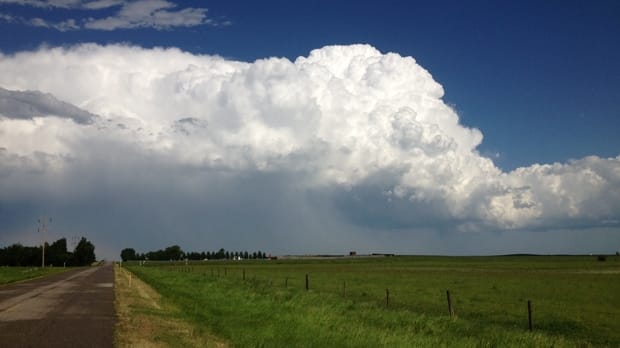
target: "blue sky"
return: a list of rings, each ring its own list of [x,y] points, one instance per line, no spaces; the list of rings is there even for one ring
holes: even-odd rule
[[[248,213],[248,224],[260,231],[250,239],[270,241],[262,245],[276,252],[330,252],[345,248],[346,240],[359,236],[360,250],[399,249],[399,238],[426,245],[427,249],[405,248],[400,252],[435,253],[568,252],[611,251],[619,241],[616,202],[620,202],[616,163],[620,150],[620,5],[618,1],[387,1],[379,2],[349,1],[250,1],[0,0],[0,51],[4,56],[4,79],[0,79],[5,99],[0,115],[5,121],[5,140],[0,146],[9,155],[24,159],[39,154],[72,158],[73,163],[99,157],[100,151],[79,152],[62,136],[35,121],[44,114],[61,115],[83,127],[70,134],[88,133],[83,124],[99,124],[98,119],[112,120],[129,130],[136,119],[154,129],[166,129],[164,118],[178,128],[217,123],[211,116],[160,115],[155,121],[115,97],[69,91],[46,80],[47,69],[80,83],[70,68],[82,63],[41,63],[59,57],[50,50],[61,47],[69,55],[92,42],[104,48],[88,52],[93,62],[112,53],[138,61],[142,52],[159,61],[159,54],[152,47],[177,48],[193,56],[212,55],[223,57],[231,69],[245,75],[246,68],[234,65],[234,60],[250,63],[272,57],[285,57],[292,62],[323,46],[365,44],[374,49],[352,48],[340,52],[324,51],[325,59],[336,60],[338,55],[360,55],[369,58],[392,51],[401,57],[413,57],[446,92],[436,100],[458,113],[460,129],[445,128],[444,136],[465,147],[477,136],[463,131],[475,128],[483,135],[483,141],[472,149],[477,169],[456,166],[446,180],[429,185],[423,175],[408,167],[394,169],[396,161],[378,165],[360,162],[349,168],[327,165],[333,156],[302,153],[326,168],[317,179],[304,174],[309,186],[297,187],[291,177],[301,175],[295,160],[271,169],[258,154],[250,160],[256,172],[225,164],[226,170],[236,173],[234,178],[212,174],[217,166],[203,158],[190,172],[177,169],[187,162],[162,163],[152,168],[166,173],[160,178],[152,178],[153,184],[188,177],[214,180],[225,188],[205,189],[205,193],[219,197],[215,202],[203,197],[185,200],[184,190],[155,191],[147,183],[116,182],[111,173],[100,178],[108,184],[106,196],[95,190],[78,199],[41,204],[25,189],[17,190],[8,173],[0,181],[10,194],[0,197],[0,229],[8,237],[0,245],[23,239],[28,224],[18,220],[50,210],[70,221],[67,211],[95,197],[97,202],[72,223],[60,223],[59,229],[79,230],[91,227],[93,212],[107,209],[129,187],[137,191],[127,209],[140,206],[139,198],[154,201],[164,196],[183,201],[184,211],[161,219],[172,225],[179,220],[190,230],[204,213],[191,207],[202,203],[221,213],[234,205],[236,214]],[[306,228],[334,231],[334,243],[304,245],[308,234],[281,236],[295,213],[302,222],[325,218],[325,225]],[[263,214],[249,213],[251,202],[261,205],[269,190],[250,187],[254,181],[281,193],[278,205],[298,207],[282,215],[268,208]],[[29,118],[59,152],[18,144],[17,137],[36,133],[19,129]],[[127,239],[98,232],[94,236],[113,255],[115,249],[153,237],[141,232]],[[176,204],[148,207],[129,218],[131,226],[149,225],[150,214],[170,211]],[[176,238],[162,237],[152,247],[179,240],[183,243],[215,244],[218,239],[185,233]],[[165,74],[180,85],[193,79],[170,72],[164,63],[153,63],[153,70],[142,77]],[[30,82],[20,79],[16,53],[29,55],[33,73]],[[184,143],[218,152],[197,138],[190,141],[170,137],[171,147],[190,157]],[[167,51],[163,60],[174,59],[188,76],[197,59]],[[275,70],[265,68],[264,75],[246,75],[275,95],[280,91],[268,82]],[[214,224],[241,237],[249,226],[223,219]],[[274,118],[250,97],[247,102],[268,129]],[[82,170],[65,163],[55,182],[68,182]],[[403,154],[402,163],[423,163],[431,174],[444,167]],[[315,112],[304,105],[284,105],[276,111],[296,109],[303,116]],[[230,238],[210,249],[246,247]],[[114,230],[127,216],[119,213],[104,224]],[[505,193],[510,195],[516,211],[501,211]],[[238,193],[231,192],[240,185],[251,198],[237,205]],[[605,184],[588,185],[587,172],[600,176]],[[570,236],[562,247],[551,245],[565,230]],[[462,192],[450,183],[481,182]],[[414,68],[411,73],[412,84],[428,78]],[[293,125],[290,131],[299,138],[315,139]],[[256,154],[272,151],[267,145],[251,143]],[[5,173],[29,172],[28,168],[17,164]],[[263,134],[264,127],[234,134]],[[404,103],[423,115],[425,106]],[[54,202],[56,194],[45,190],[45,201]],[[110,147],[113,135],[107,134],[100,143]],[[482,158],[489,158],[497,169],[488,169]],[[43,186],[52,179],[43,175],[36,180]],[[126,93],[144,94],[131,84]],[[110,71],[127,77],[134,70]],[[270,247],[277,238],[287,240],[278,247]],[[532,165],[560,163],[551,169]],[[293,122],[284,114],[278,124]],[[379,198],[388,196],[391,205],[382,204]],[[413,62],[402,60],[403,67],[414,67]],[[521,167],[522,171],[508,178],[508,173]],[[546,184],[554,187],[553,192],[543,192]],[[468,231],[453,236],[448,230]],[[436,97],[431,87],[423,92]],[[390,103],[378,96],[377,104]],[[339,213],[331,216],[327,205]],[[92,66],[111,64],[109,59]],[[239,117],[237,108],[228,116]],[[330,143],[335,148],[351,145]],[[552,173],[558,185],[550,183]]]

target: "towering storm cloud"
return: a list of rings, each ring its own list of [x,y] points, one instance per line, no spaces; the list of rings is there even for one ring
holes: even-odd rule
[[[298,59],[270,58],[248,63],[228,60],[220,57],[194,55],[174,49],[147,49],[120,45],[102,46],[86,44],[69,48],[47,48],[0,57],[0,211],[4,216],[29,207],[53,206],[60,211],[76,211],[74,219],[87,227],[94,218],[110,236],[110,245],[134,239],[118,235],[151,236],[173,241],[180,239],[213,242],[231,235],[261,240],[266,247],[280,240],[283,249],[306,243],[315,248],[338,249],[357,236],[371,247],[383,233],[422,230],[479,232],[508,230],[618,226],[620,218],[620,156],[606,159],[593,156],[560,164],[538,164],[505,173],[476,150],[483,140],[482,131],[459,124],[459,115],[442,100],[444,89],[413,58],[391,53],[384,54],[369,45],[327,46]]]

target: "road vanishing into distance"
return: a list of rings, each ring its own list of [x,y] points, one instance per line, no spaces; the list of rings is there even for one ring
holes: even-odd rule
[[[115,319],[113,282],[114,280],[113,265],[109,263],[102,266],[77,269],[41,278],[0,287],[0,347],[113,347],[113,339]]]

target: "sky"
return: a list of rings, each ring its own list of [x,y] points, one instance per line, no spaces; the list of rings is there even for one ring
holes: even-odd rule
[[[380,3],[352,1],[250,1],[0,0],[0,245],[38,243],[37,218],[50,216],[49,239],[84,235],[95,244],[97,257],[115,259],[126,246],[142,252],[177,244],[185,250],[260,250],[274,254],[373,252],[462,255],[525,253],[561,254],[610,253],[620,250],[620,5],[617,1],[385,1]]]

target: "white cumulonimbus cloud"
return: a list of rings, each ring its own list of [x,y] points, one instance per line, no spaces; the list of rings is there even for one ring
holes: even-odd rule
[[[560,227],[617,225],[620,215],[620,157],[604,159],[594,156],[559,164],[535,165],[504,173],[476,150],[484,138],[479,130],[461,125],[457,113],[442,101],[443,89],[413,58],[392,53],[384,54],[369,45],[330,46],[312,51],[308,57],[263,59],[250,63],[228,60],[220,57],[195,55],[175,49],[145,49],[133,46],[84,44],[70,48],[47,48],[0,57],[0,185],[6,202],[31,193],[28,185],[15,184],[26,175],[35,182],[69,192],[74,185],[97,194],[86,175],[102,178],[106,191],[131,187],[150,191],[155,187],[168,187],[181,197],[201,192],[221,198],[229,194],[256,205],[269,205],[272,198],[250,188],[248,177],[278,178],[268,181],[279,192],[293,190],[292,198],[327,203],[341,219],[357,225],[404,228],[417,226],[470,231]]]

